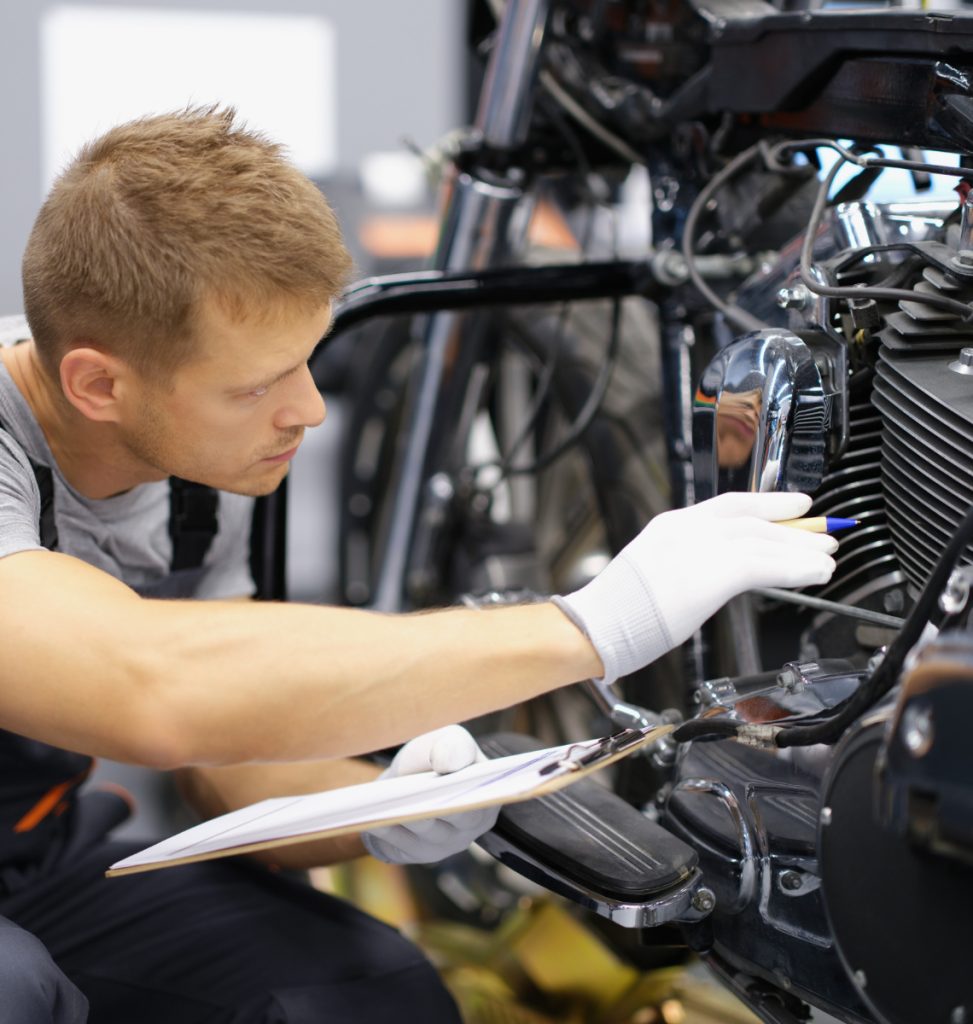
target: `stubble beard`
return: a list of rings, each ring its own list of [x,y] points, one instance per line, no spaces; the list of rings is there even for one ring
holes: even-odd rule
[[[265,496],[276,490],[289,471],[290,464],[269,465],[260,479],[248,480],[237,477],[214,479],[204,468],[193,464],[192,453],[174,443],[163,416],[151,402],[146,402],[137,428],[126,437],[125,444],[134,459],[166,476],[175,476],[231,493],[255,498]],[[296,445],[300,439],[299,433],[293,440]]]

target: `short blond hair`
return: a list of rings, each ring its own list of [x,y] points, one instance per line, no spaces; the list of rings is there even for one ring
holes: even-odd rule
[[[352,265],[333,211],[319,189],[284,157],[280,146],[238,124],[233,109],[196,107],[121,124],[84,147],[55,183],[34,224],[23,260],[24,309],[43,365],[56,379],[62,354],[76,344],[92,344],[123,358],[140,371],[165,377],[193,356],[195,318],[205,299],[213,299],[235,319],[271,317],[290,308],[318,309],[334,299],[348,281]]]

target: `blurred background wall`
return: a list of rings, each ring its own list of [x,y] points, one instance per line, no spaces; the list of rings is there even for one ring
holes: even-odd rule
[[[0,314],[21,309],[19,265],[24,242],[52,175],[81,141],[124,119],[194,103],[234,103],[249,122],[288,146],[298,164],[327,189],[330,182],[347,189],[370,154],[401,150],[404,135],[426,146],[465,118],[463,37],[466,5],[458,0],[93,0],[81,4],[48,0],[4,0],[0,5],[0,133],[3,143],[0,201]]]

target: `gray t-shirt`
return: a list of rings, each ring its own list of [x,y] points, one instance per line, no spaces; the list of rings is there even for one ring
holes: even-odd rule
[[[59,471],[42,432],[29,407],[4,366],[0,362],[0,419],[6,429],[0,431],[0,558],[25,550],[41,549],[39,531],[40,497],[34,473],[25,455],[53,470],[55,520],[59,550],[89,563],[138,590],[156,585],[169,574],[172,546],[169,534],[169,482],[146,483],[118,496],[100,500],[87,499],[72,488]],[[221,491],[219,505],[219,528],[204,560],[205,571],[194,596],[211,599],[250,596],[256,591],[249,567],[249,537],[254,499]]]

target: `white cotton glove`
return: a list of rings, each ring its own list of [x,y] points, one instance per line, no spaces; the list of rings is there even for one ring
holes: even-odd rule
[[[728,493],[690,507],[660,514],[589,583],[572,594],[551,599],[587,634],[603,663],[607,684],[640,668],[685,640],[732,597],[756,587],[797,587],[826,583],[834,571],[835,538],[778,525],[772,521],[797,518],[808,512],[812,501],[807,495],[790,493]]]
[[[362,840],[368,852],[378,859],[390,863],[432,863],[465,850],[474,840],[494,826],[499,812],[498,806],[469,811],[446,817],[424,820],[379,828],[362,833]],[[404,745],[380,778],[388,778],[430,771],[448,774],[487,759],[469,732],[459,725],[451,725],[417,737]]]

